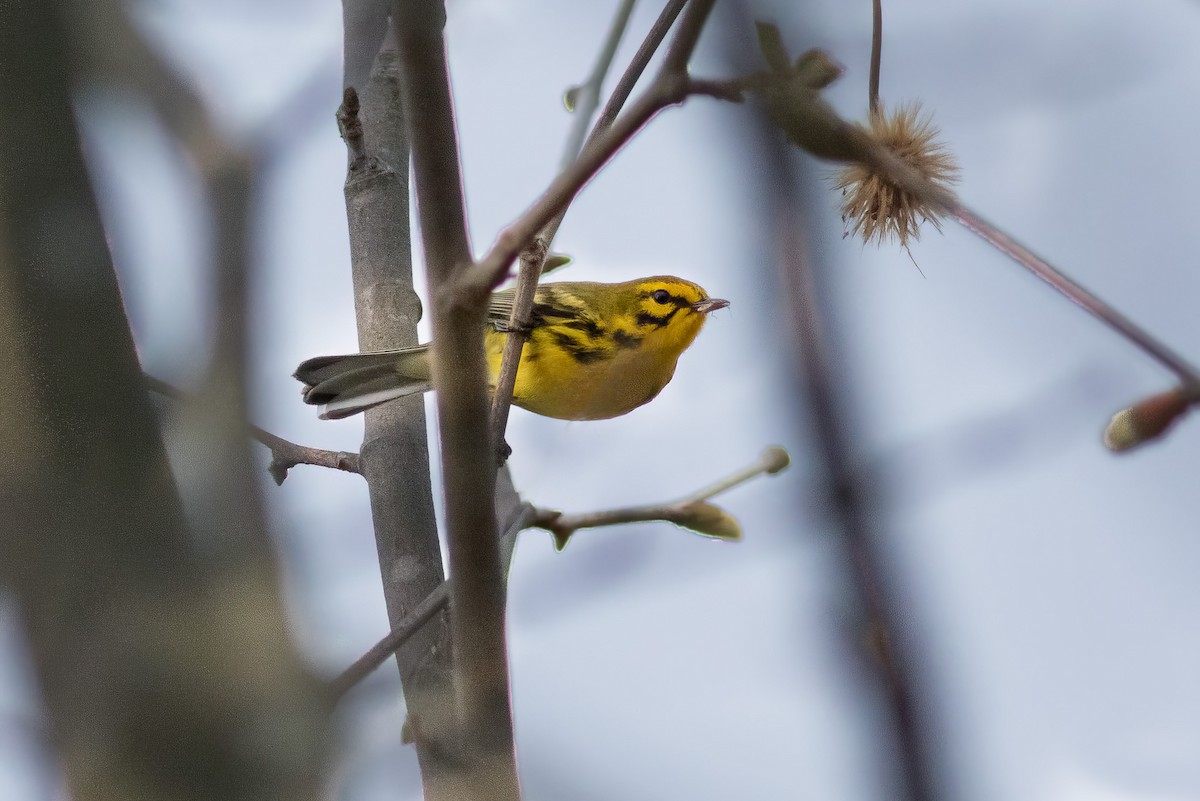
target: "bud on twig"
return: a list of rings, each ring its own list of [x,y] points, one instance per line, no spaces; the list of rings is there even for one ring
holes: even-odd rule
[[[1124,452],[1163,435],[1170,426],[1189,409],[1196,399],[1189,397],[1180,387],[1169,391],[1151,396],[1115,414],[1104,431],[1103,440],[1106,447],[1115,452]]]

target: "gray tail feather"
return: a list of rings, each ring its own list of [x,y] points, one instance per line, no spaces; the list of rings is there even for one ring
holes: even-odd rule
[[[296,370],[295,377],[304,384],[303,398],[306,403],[321,406],[320,417],[324,419],[341,419],[397,398],[424,392],[432,388],[427,344],[411,348],[335,356],[316,357],[303,362]]]

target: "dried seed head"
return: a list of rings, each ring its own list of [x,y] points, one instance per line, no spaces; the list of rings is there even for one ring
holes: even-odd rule
[[[858,162],[842,168],[837,175],[836,188],[843,190],[842,217],[849,227],[846,233],[861,237],[866,244],[881,244],[894,237],[905,250],[911,240],[919,239],[920,224],[928,219],[940,232],[940,224],[935,211],[910,192],[904,190],[870,167]],[[863,130],[878,143],[935,184],[945,188],[957,181],[959,169],[950,151],[936,139],[938,132],[932,123],[931,115],[922,113],[919,104],[915,102],[901,106],[892,114],[881,110],[870,115],[869,127]]]

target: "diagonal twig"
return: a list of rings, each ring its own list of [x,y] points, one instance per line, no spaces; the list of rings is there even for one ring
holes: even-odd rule
[[[588,135],[587,130],[598,103],[600,90],[632,10],[633,0],[623,0],[589,79],[579,87],[580,104],[575,110],[576,117],[562,155],[560,170],[566,170],[578,157],[586,133],[588,144],[609,126],[687,0],[673,0],[667,5],[623,75],[617,89],[606,104],[604,111],[606,118],[599,120]],[[538,282],[542,274],[550,247],[567,210],[565,206],[543,227],[534,241],[521,255],[517,281],[504,350],[492,402],[490,419],[496,448],[502,450],[521,352],[529,334],[531,312]]]
[[[415,607],[381,640],[329,683],[329,691],[334,701],[344,696],[348,691],[381,665],[429,621],[449,605],[451,580],[446,580],[441,583]],[[520,509],[518,514],[501,538],[501,549],[510,549],[519,533],[530,525],[536,513],[532,506],[525,504]]]
[[[246,428],[250,436],[270,449],[273,457],[268,470],[277,484],[281,486],[291,468],[302,464],[323,467],[361,474],[358,454],[353,452],[333,451],[300,445],[273,434],[255,425],[247,423]],[[186,400],[188,395],[171,384],[149,375],[143,374],[144,380],[148,388],[165,397],[175,400]]]
[[[554,538],[556,547],[560,551],[579,529],[592,528],[638,522],[663,521],[686,527],[704,535],[727,539],[737,539],[740,535],[715,533],[703,524],[711,522],[710,507],[700,505],[710,498],[727,491],[763,474],[774,475],[785,469],[791,461],[785,449],[776,446],[766,449],[755,462],[721,479],[713,484],[680,499],[670,502],[567,515],[554,510],[538,509],[530,525],[549,531]]]
[[[716,0],[693,0],[683,11],[676,33],[657,76],[650,86],[629,109],[587,145],[569,168],[560,173],[526,212],[502,232],[488,252],[461,277],[460,285],[464,293],[483,298],[506,277],[509,268],[526,246],[534,240],[541,228],[566,206],[601,167],[653,117],[664,109],[682,102],[688,97],[686,64]]]
[[[533,300],[550,246],[574,196],[582,186],[582,180],[573,192],[561,199],[561,205],[543,222],[530,247],[523,247],[509,329],[491,412],[493,439],[497,447],[502,447],[521,351],[527,338]],[[625,140],[615,138],[605,146],[600,140],[608,134],[629,95],[689,0],[669,0],[626,69],[583,145],[584,152],[598,147],[611,146],[615,152]],[[564,153],[561,177],[575,170],[582,158],[568,146]],[[507,258],[499,275],[495,266],[505,257],[488,255],[493,261],[490,289],[502,281],[512,257]],[[705,9],[694,14],[687,26],[697,28],[696,39],[707,13]],[[677,76],[661,73],[654,86],[660,89]],[[648,104],[641,112],[647,121],[657,110]],[[675,50],[682,54],[683,70],[689,53],[676,46]],[[587,117],[576,119],[577,129],[586,126]],[[632,136],[644,123],[629,127],[628,136]],[[603,165],[601,160],[591,168],[593,173]],[[593,75],[601,74],[599,61]]]

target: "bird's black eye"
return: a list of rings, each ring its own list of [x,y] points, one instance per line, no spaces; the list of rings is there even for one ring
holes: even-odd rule
[[[652,297],[657,303],[666,305],[670,301],[671,295],[666,289],[659,289],[653,292]]]

